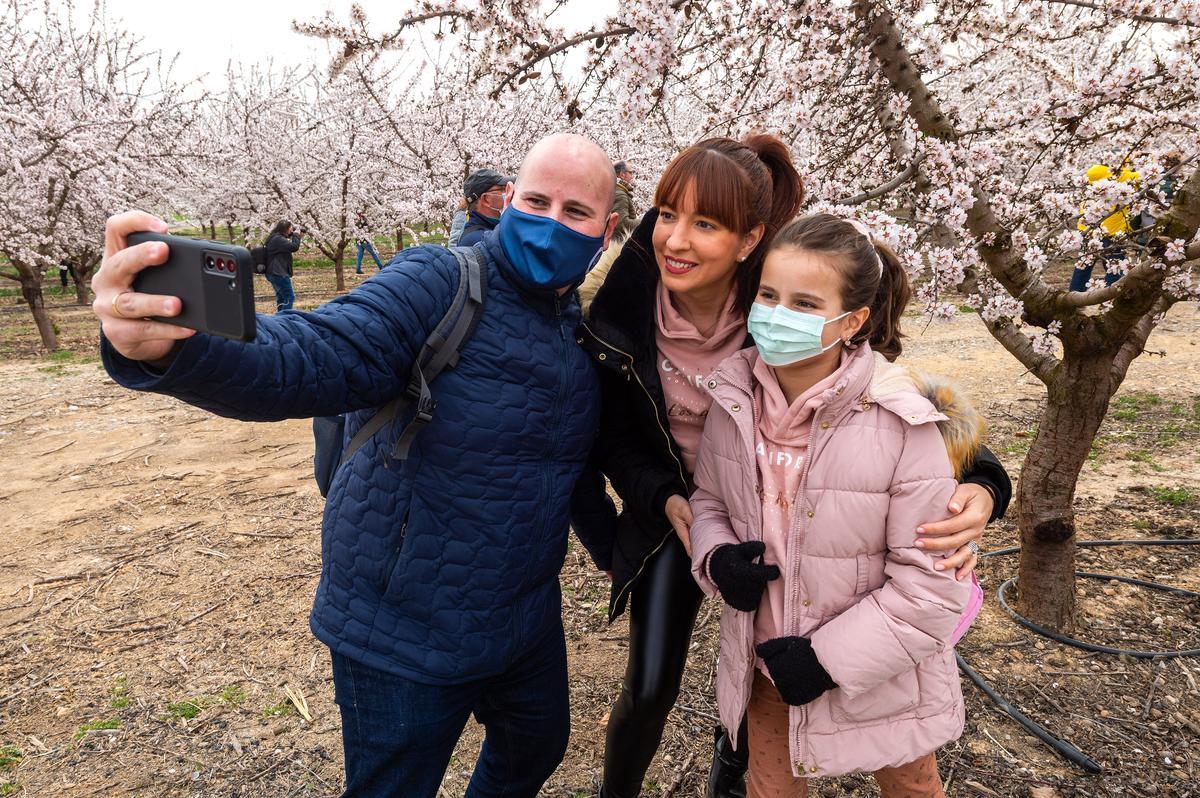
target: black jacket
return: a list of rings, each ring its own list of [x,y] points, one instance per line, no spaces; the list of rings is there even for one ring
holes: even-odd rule
[[[691,495],[691,475],[686,473],[680,448],[670,433],[666,403],[657,368],[655,309],[659,276],[651,242],[658,211],[653,209],[643,216],[596,294],[585,322],[579,328],[578,341],[599,368],[602,393],[601,422],[590,466],[578,484],[573,502],[572,523],[590,540],[602,539],[606,531],[613,541],[610,559],[600,558],[597,565],[614,573],[609,613],[610,621],[623,613],[630,588],[648,560],[674,533],[663,508],[671,494]],[[993,520],[1002,516],[1011,498],[1011,482],[1001,463],[984,447],[963,478],[985,486],[995,497]],[[607,475],[623,504],[619,516],[605,494],[602,474]],[[747,336],[746,346],[753,346],[753,339]]]
[[[267,264],[265,274],[270,275],[292,277],[293,271],[292,254],[300,249],[301,241],[299,234],[294,233],[290,236],[286,237],[280,234],[272,234],[266,244],[267,256]]]

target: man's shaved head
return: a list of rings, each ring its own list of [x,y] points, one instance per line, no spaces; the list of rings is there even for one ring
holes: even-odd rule
[[[579,134],[563,133],[548,136],[540,140],[530,149],[521,165],[517,178],[518,185],[531,169],[540,171],[546,167],[558,170],[568,170],[576,172],[581,181],[580,187],[586,190],[596,189],[611,198],[616,186],[616,178],[607,155],[601,147],[593,141]],[[607,210],[612,210],[610,200]]]
[[[612,211],[616,181],[611,161],[602,148],[588,138],[575,134],[555,134],[542,139],[531,148],[520,167],[510,201],[518,210],[553,218],[584,235],[610,237],[616,218]]]

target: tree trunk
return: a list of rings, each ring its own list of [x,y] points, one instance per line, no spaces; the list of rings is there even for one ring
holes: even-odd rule
[[[404,248],[403,241],[403,234],[401,229],[396,229],[394,235],[395,235],[396,247],[395,252],[397,253],[401,252]]]
[[[86,306],[90,304],[91,298],[88,284],[85,280],[85,276],[78,273],[77,271],[73,278],[76,296],[76,304],[82,306]]]
[[[46,310],[40,275],[35,269],[34,274],[29,274],[26,269],[19,269],[21,284],[22,294],[31,311],[45,350],[52,352],[58,350],[57,336],[53,324]]]
[[[341,293],[346,292],[345,275],[343,263],[345,256],[347,247],[344,242],[339,244],[334,253],[333,264],[334,264],[336,280],[336,292]]]
[[[91,278],[101,261],[101,256],[95,256],[85,262],[81,261],[75,268],[73,277],[75,285],[77,304],[85,306],[90,304],[91,298],[89,287]]]
[[[1068,353],[1062,364],[1063,371],[1048,389],[1047,405],[1019,476],[1017,505],[1021,544],[1018,588],[1020,612],[1035,623],[1064,632],[1073,628],[1075,619],[1075,518],[1073,503],[1078,476],[1087,459],[1093,441],[1107,411],[1112,392],[1112,358],[1108,352],[1081,358]]]

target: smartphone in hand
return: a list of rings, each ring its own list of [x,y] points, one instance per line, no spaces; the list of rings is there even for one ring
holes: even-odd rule
[[[169,253],[166,263],[145,268],[134,279],[133,290],[140,293],[179,297],[182,303],[181,313],[174,317],[152,317],[156,320],[241,341],[253,340],[256,333],[252,258],[248,249],[216,242],[149,232],[139,232],[128,235],[129,246],[157,240],[168,245]]]

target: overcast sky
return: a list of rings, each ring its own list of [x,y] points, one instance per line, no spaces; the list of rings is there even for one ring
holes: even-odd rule
[[[279,65],[314,63],[323,66],[329,62],[325,42],[295,34],[290,21],[315,19],[332,9],[337,18],[345,20],[350,3],[346,0],[297,0],[262,2],[258,0],[206,0],[202,3],[170,4],[157,0],[106,0],[109,17],[123,19],[127,28],[143,37],[147,48],[180,54],[175,78],[186,79],[208,74],[207,85],[211,88],[219,87],[229,60],[251,63],[265,60],[269,56]],[[575,0],[562,16],[559,25],[582,28],[602,20],[615,8],[617,0]],[[359,0],[373,28],[382,29],[403,17],[414,3],[394,0]],[[76,10],[85,12],[92,5],[86,0],[76,0]]]

